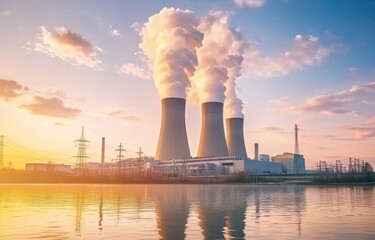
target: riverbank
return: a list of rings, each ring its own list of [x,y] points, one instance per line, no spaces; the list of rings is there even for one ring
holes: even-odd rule
[[[228,184],[232,183],[255,184],[293,184],[316,185],[375,185],[375,173],[358,173],[328,174],[310,174],[288,175],[257,175],[241,172],[233,175],[221,176],[185,176],[181,174],[176,174],[156,172],[137,172],[117,174],[112,175],[94,174],[69,173],[48,171],[31,171],[8,169],[0,169],[0,183],[50,183],[54,184],[65,183],[110,184],[200,184]]]

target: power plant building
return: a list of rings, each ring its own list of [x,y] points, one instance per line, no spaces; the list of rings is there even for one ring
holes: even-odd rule
[[[270,155],[266,154],[259,154],[259,161],[263,161],[268,162],[270,161]]]
[[[70,173],[72,170],[71,165],[62,164],[44,163],[26,163],[25,166],[25,170],[28,171],[48,171],[63,172]]]
[[[304,174],[305,172],[305,160],[303,155],[290,153],[285,153],[280,155],[276,155],[275,160],[275,162],[282,163],[283,173],[292,174]]]

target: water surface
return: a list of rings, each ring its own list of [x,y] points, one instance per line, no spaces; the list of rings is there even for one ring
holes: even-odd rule
[[[0,239],[375,239],[375,186],[331,187],[322,187],[291,185],[140,185],[88,185],[70,184],[64,185],[12,184],[0,186]]]

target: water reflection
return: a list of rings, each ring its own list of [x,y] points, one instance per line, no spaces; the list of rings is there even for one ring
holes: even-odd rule
[[[345,236],[357,238],[362,236],[369,237],[375,236],[375,231],[367,224],[375,217],[374,186],[360,187],[316,187],[275,185],[271,186],[227,185],[0,185],[0,239],[22,239],[30,237],[45,237],[47,230],[51,239],[65,238],[78,239],[121,239],[125,237],[133,239],[258,239],[285,239],[308,238],[325,238],[345,231]],[[24,227],[25,221],[30,223]],[[329,231],[323,230],[330,226]]]
[[[83,210],[84,200],[84,194],[82,191],[78,191],[77,194],[76,214],[75,229],[76,234],[79,235],[81,234],[81,226]]]
[[[99,218],[98,227],[99,231],[102,231],[103,214],[103,190],[104,189],[100,188],[99,204]]]

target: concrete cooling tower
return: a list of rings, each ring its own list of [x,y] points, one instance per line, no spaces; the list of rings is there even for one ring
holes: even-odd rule
[[[242,118],[229,118],[227,119],[226,120],[226,130],[227,136],[226,134],[227,144],[230,157],[231,156],[236,156],[244,158],[247,158],[247,154],[244,140],[243,127],[244,123],[244,119]]]
[[[155,157],[156,160],[181,159],[191,157],[188,143],[185,120],[185,112],[186,100],[181,98],[165,98],[161,100],[162,108],[162,113],[161,126],[157,150]]]
[[[217,102],[206,102],[201,105],[202,109],[202,125],[199,144],[197,157],[217,157],[228,156],[228,150],[225,138],[224,130],[223,125],[223,103]]]

